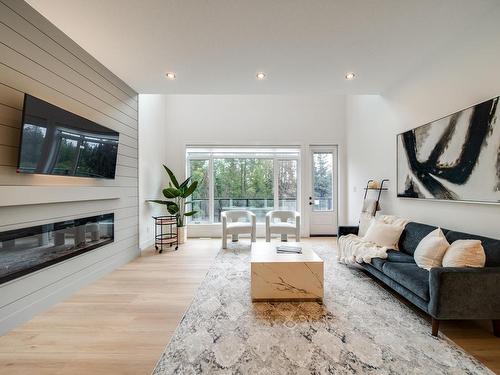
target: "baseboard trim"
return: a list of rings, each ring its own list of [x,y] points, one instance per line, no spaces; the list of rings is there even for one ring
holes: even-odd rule
[[[148,248],[153,246],[155,242],[154,239],[155,238],[152,238],[145,241],[141,242],[139,246],[141,251],[148,249]]]

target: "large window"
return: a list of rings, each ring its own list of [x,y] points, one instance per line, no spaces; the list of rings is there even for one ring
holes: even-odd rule
[[[199,212],[190,219],[194,223],[220,223],[221,212],[231,210],[250,210],[256,214],[258,222],[264,222],[266,213],[275,209],[297,210],[299,156],[299,149],[269,148],[263,149],[237,148],[187,148],[187,166],[188,174],[195,180],[199,181],[199,187],[192,198],[193,209]]]

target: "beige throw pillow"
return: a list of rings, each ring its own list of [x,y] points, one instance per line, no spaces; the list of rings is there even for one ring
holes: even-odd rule
[[[377,220],[381,221],[387,224],[391,224],[393,225],[400,226],[404,229],[407,224],[409,221],[408,219],[393,215],[381,215],[379,216],[378,216]],[[399,250],[398,245],[399,240],[398,240],[393,248]]]
[[[441,267],[446,252],[450,245],[446,239],[441,229],[437,228],[422,239],[419,243],[414,253],[414,258],[417,265],[421,268],[428,270],[434,267]]]
[[[363,237],[364,236],[372,221],[373,220],[375,220],[373,216],[369,213],[365,212],[362,212],[361,215],[359,225],[358,235],[359,237]]]
[[[480,240],[455,240],[449,247],[444,256],[442,263],[443,267],[484,267],[486,259],[485,253]]]
[[[392,248],[392,249],[396,248],[398,242],[402,232],[405,226],[398,225],[388,224],[378,220],[372,220],[372,221],[363,239],[366,241],[374,243],[379,246],[384,247]]]

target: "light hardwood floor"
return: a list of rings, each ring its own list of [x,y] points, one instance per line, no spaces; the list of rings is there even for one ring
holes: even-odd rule
[[[38,374],[42,375],[79,374],[105,375],[150,374],[198,288],[220,247],[220,241],[200,240],[191,240],[176,252],[159,254],[148,251],[140,257],[83,289],[68,299],[0,338],[0,374]]]
[[[105,375],[118,374],[150,374],[179,322],[220,247],[220,240],[197,240],[191,239],[176,252],[159,254],[148,251],[141,257],[83,289],[75,295],[0,338],[0,374],[38,374],[42,375],[81,374]],[[479,359],[495,372],[500,373],[500,340],[485,329],[473,322],[453,322],[443,324],[442,330],[447,336]],[[304,240],[331,244],[335,247],[335,240],[330,238]]]

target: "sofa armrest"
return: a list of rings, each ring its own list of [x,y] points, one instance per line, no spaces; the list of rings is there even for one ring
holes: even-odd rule
[[[226,212],[222,212],[221,214],[222,226],[223,228],[227,228],[227,216]]]
[[[439,267],[431,269],[429,277],[430,299],[428,311],[431,316],[437,319],[500,319],[500,267],[472,268]]]
[[[350,234],[354,234],[357,235],[359,230],[359,226],[339,226],[338,229],[338,237]]]
[[[296,242],[300,242],[301,223],[301,217],[300,213],[296,212],[295,213],[295,230],[296,228],[295,237],[296,237],[295,240]]]
[[[251,221],[252,226],[255,226],[256,224],[256,217],[255,213],[248,211],[248,216],[250,223]]]

